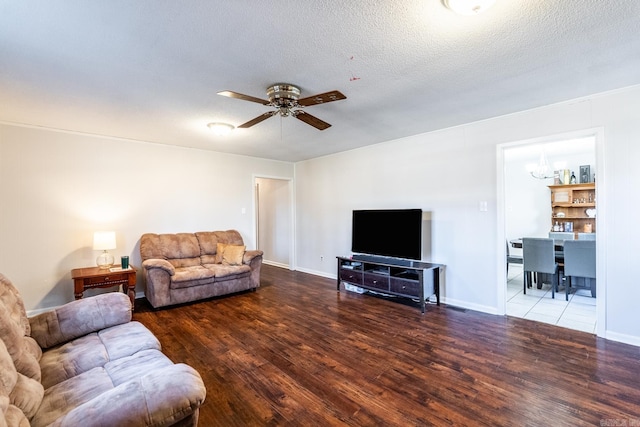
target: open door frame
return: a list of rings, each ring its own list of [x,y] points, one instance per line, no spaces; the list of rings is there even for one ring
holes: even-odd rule
[[[288,193],[288,206],[285,208],[288,210],[290,218],[288,249],[288,270],[295,270],[296,261],[295,252],[295,198],[294,180],[289,177],[283,177],[263,175],[253,175],[253,190],[254,194],[253,201],[253,221],[256,239],[256,246],[260,246],[259,227],[259,196],[258,181],[262,179],[283,181],[287,181]]]
[[[559,134],[538,138],[500,144],[496,145],[497,187],[497,270],[498,274],[497,287],[498,314],[506,315],[506,249],[504,244],[506,237],[505,173],[504,150],[518,146],[543,143],[587,137],[595,137],[596,157],[596,169],[598,176],[598,184],[596,189],[597,199],[597,205],[596,228],[598,235],[596,242],[596,285],[597,289],[596,308],[597,316],[596,335],[602,337],[606,337],[606,272],[605,253],[606,232],[599,232],[605,229],[607,214],[606,181],[607,176],[604,158],[605,148],[604,128],[593,128],[567,133]]]

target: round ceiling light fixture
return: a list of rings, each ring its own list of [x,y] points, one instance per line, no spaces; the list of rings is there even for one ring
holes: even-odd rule
[[[485,11],[495,4],[495,0],[442,0],[445,6],[451,10],[459,14],[468,15],[476,15],[481,13]]]
[[[235,128],[233,125],[225,123],[214,122],[207,125],[209,128],[215,135],[220,136],[224,136],[229,134]]]

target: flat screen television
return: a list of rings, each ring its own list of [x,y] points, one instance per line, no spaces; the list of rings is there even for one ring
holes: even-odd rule
[[[397,258],[416,260],[421,260],[422,250],[422,209],[393,209],[391,210],[354,210],[352,218],[352,252],[361,254],[376,255]]]

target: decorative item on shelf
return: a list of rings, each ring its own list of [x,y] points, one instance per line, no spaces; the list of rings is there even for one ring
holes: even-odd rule
[[[590,165],[584,165],[580,166],[580,183],[586,183],[590,182],[591,173],[590,172]]]
[[[596,216],[596,209],[594,208],[590,208],[585,210],[586,215],[590,218],[595,218]]]
[[[573,222],[565,222],[564,225],[564,232],[573,232]]]
[[[590,223],[586,223],[584,226],[584,232],[587,233],[592,233],[593,229],[593,225]]]
[[[116,241],[115,232],[111,231],[94,232],[93,250],[99,250],[104,251],[97,257],[96,262],[99,268],[104,269],[110,268],[114,263],[114,257],[108,251],[116,248]]]
[[[570,171],[569,169],[565,169],[563,172],[563,184],[569,184],[571,178]]]
[[[558,218],[563,218],[565,217],[565,213],[563,212],[558,212],[555,216]]]
[[[572,170],[570,180],[570,184],[576,184],[576,177],[573,171]]]

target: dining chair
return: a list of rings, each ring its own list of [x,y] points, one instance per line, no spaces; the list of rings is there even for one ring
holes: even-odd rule
[[[587,281],[591,290],[592,297],[596,297],[595,290],[596,266],[596,244],[595,240],[576,240],[574,241],[566,241],[564,245],[565,259],[564,273],[566,278],[565,295],[567,301],[568,299],[569,290],[572,285],[572,278],[584,278],[586,288]]]
[[[562,241],[562,243],[567,240],[574,240],[576,235],[572,232],[549,232],[549,237],[555,241]],[[562,264],[564,261],[564,254],[563,250],[556,250],[555,253],[556,261]]]
[[[578,240],[596,240],[596,234],[594,233],[578,233]]]
[[[526,294],[526,290],[530,283],[532,273],[537,273],[538,279],[538,284],[540,285],[551,276],[552,299],[558,290],[559,282],[560,281],[558,264],[555,259],[554,240],[550,238],[523,238],[523,252],[524,288],[524,294]]]
[[[555,240],[574,240],[576,235],[572,232],[549,232],[549,236],[548,237]]]
[[[510,252],[511,247],[508,241],[506,243],[506,259],[507,265],[506,264],[507,274],[508,275],[509,264],[523,264],[523,258],[521,255],[517,255],[511,254],[511,250]]]

